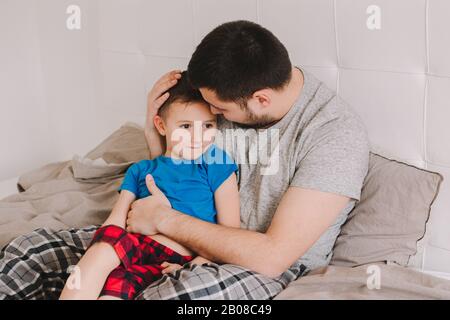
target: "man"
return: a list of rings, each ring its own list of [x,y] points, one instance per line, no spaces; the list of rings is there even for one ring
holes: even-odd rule
[[[313,269],[327,264],[331,258],[333,245],[348,214],[359,199],[363,181],[368,169],[369,145],[366,131],[359,117],[333,92],[307,71],[292,66],[286,49],[271,32],[256,24],[243,20],[220,25],[204,38],[194,53],[188,67],[189,80],[210,104],[213,112],[220,115],[220,129],[225,132],[229,129],[237,129],[244,132],[250,142],[237,152],[235,143],[229,151],[244,161],[239,161],[239,190],[241,202],[241,229],[213,225],[190,217],[163,205],[164,196],[155,185],[149,185],[153,195],[134,203],[128,217],[128,230],[149,235],[161,233],[213,261],[220,263],[203,266],[187,266],[176,273],[149,286],[139,297],[149,299],[272,299],[292,281]],[[55,243],[52,248],[58,258],[51,267],[40,264],[34,268],[40,272],[63,273],[64,267],[76,263],[79,253],[84,250],[96,228],[62,232],[34,236],[35,247],[50,240]],[[175,71],[163,76],[155,85],[150,94],[145,132],[153,157],[161,153],[160,141],[151,124],[158,107],[168,98],[165,92],[176,83],[179,73]],[[265,148],[269,155],[277,163],[275,173],[260,161],[251,161],[254,147]],[[44,286],[34,289],[19,283],[17,297],[39,296]],[[274,133],[278,141],[270,141],[270,148],[264,143],[257,144],[260,133]],[[24,248],[13,258],[20,262]],[[14,268],[14,262],[8,268]]]

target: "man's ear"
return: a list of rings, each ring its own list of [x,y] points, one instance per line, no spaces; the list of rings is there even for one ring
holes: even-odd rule
[[[271,103],[272,97],[272,90],[270,89],[262,89],[253,93],[252,98],[256,101],[264,108],[268,107]]]
[[[165,136],[166,134],[165,124],[164,121],[161,116],[157,115],[155,115],[154,120],[153,118],[155,128],[156,128],[158,132],[161,136]]]

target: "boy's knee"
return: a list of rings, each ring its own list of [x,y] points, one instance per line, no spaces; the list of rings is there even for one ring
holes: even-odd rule
[[[121,263],[127,268],[136,262],[140,258],[139,241],[137,238],[122,228],[115,225],[107,225],[99,228],[95,234],[90,247],[92,248],[96,247],[101,248],[104,252],[109,254],[111,250],[114,251]]]

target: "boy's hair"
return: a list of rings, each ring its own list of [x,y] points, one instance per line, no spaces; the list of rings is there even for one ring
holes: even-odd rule
[[[291,79],[292,67],[288,53],[285,47],[270,31],[255,23],[247,21],[235,21],[223,24],[217,27],[206,36],[197,47],[188,66],[188,74],[191,84],[196,88],[207,88],[214,91],[222,101],[245,102],[257,91],[265,88],[280,89]]]
[[[188,80],[186,74],[186,70],[181,73],[182,77],[178,81],[176,85],[167,91],[170,94],[169,97],[158,110],[158,115],[164,117],[169,109],[170,105],[176,102],[186,103],[191,102],[197,102],[206,103],[201,94],[198,90],[193,88],[190,84]]]

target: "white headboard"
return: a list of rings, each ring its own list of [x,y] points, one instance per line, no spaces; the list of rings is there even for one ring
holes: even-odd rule
[[[434,205],[425,240],[421,242],[420,251],[414,264],[427,270],[450,272],[450,128],[448,121],[450,114],[450,0],[201,0],[52,0],[47,0],[35,9],[39,31],[45,98],[42,103],[49,108],[52,134],[59,134],[59,143],[52,146],[60,150],[54,157],[63,158],[76,151],[86,151],[101,137],[127,120],[143,123],[146,93],[154,81],[164,72],[173,68],[185,68],[196,45],[207,32],[222,22],[239,19],[253,20],[270,29],[285,43],[295,64],[305,67],[341,95],[361,115],[368,129],[373,150],[387,156],[442,173],[446,179],[442,185],[440,195]],[[64,10],[71,4],[79,5],[83,14],[81,31],[69,31],[63,27],[67,16]],[[63,119],[69,110],[74,121]],[[63,103],[70,93],[73,100]],[[72,74],[71,78],[64,80],[64,74]]]

